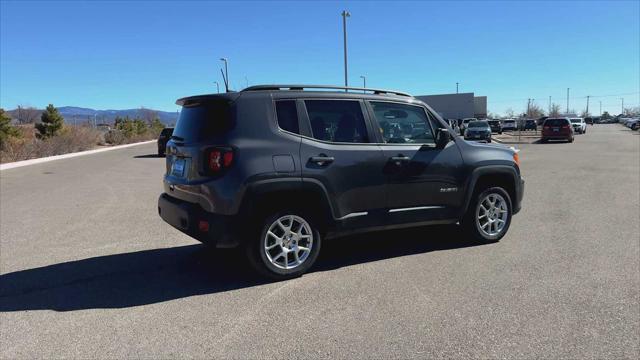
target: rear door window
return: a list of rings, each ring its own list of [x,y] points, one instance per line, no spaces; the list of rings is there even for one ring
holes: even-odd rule
[[[384,102],[370,102],[373,109],[376,120],[385,143],[417,143],[421,144],[430,143],[434,143],[434,135],[426,113],[422,107],[410,105]]]
[[[567,125],[567,120],[565,119],[547,119],[544,124],[544,126],[560,126]]]
[[[203,141],[224,133],[231,129],[233,125],[230,104],[226,101],[207,101],[207,102],[184,105],[174,130],[172,138],[180,141],[189,142],[198,142]]]
[[[297,134],[299,134],[299,127],[297,109],[295,100],[282,100],[276,102],[276,110],[278,125],[281,129]]]
[[[361,107],[360,102],[356,101],[334,100],[305,100],[305,105],[309,119],[313,138],[318,140],[341,143],[368,143],[369,139],[364,118]]]

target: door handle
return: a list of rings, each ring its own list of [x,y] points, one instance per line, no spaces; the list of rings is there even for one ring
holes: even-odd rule
[[[406,156],[402,155],[398,155],[398,156],[391,157],[390,160],[398,166],[399,166],[403,163],[409,162],[410,160],[410,158]]]
[[[334,157],[331,157],[323,155],[318,155],[320,156],[314,156],[309,159],[309,161],[316,164],[320,166],[324,166],[324,165],[332,163],[335,160]]]

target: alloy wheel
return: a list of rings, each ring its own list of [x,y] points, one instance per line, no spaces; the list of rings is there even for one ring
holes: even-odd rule
[[[313,245],[313,233],[310,224],[304,219],[295,215],[285,215],[275,220],[269,227],[263,242],[265,254],[270,263],[280,269],[290,270],[298,267],[304,263],[308,258],[311,252]]]

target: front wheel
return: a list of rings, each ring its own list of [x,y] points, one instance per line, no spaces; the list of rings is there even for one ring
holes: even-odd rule
[[[266,277],[276,280],[282,280],[300,276],[306,272],[315,262],[319,254],[321,243],[321,237],[310,216],[300,211],[281,211],[266,217],[259,228],[258,238],[249,240],[245,247],[251,264],[259,273]]]
[[[486,189],[478,194],[475,194],[464,218],[462,224],[466,234],[476,240],[484,243],[497,242],[505,235],[509,228],[512,215],[512,206],[510,197],[506,191],[500,187],[492,187]]]

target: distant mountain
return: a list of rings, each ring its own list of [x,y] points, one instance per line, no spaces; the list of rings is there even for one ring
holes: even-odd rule
[[[162,122],[167,125],[175,125],[178,117],[178,112],[168,112],[149,109],[136,109],[114,110],[98,110],[86,108],[71,106],[58,107],[58,110],[67,123],[76,124],[87,121],[94,122],[94,116],[97,123],[113,123],[116,116],[133,118],[138,117],[144,118],[145,112],[155,112]],[[18,119],[18,109],[6,111],[14,119]],[[30,118],[35,118],[39,119],[42,110],[38,110],[38,114],[29,114]],[[31,112],[36,111],[30,109]]]
[[[71,106],[58,107],[60,114],[64,117],[66,122],[76,122],[80,121],[93,120],[95,115],[96,122],[101,123],[113,123],[116,116],[133,118],[138,117],[144,118],[144,113],[148,111],[155,112],[162,122],[167,125],[173,125],[176,123],[178,116],[178,112],[168,112],[149,109],[135,109],[113,110],[96,110],[88,108],[75,107]]]

